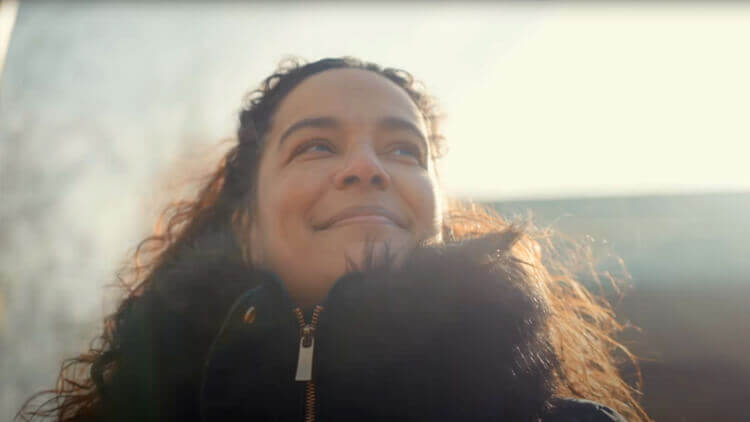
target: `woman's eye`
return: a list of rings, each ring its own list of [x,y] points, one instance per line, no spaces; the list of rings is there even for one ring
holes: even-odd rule
[[[397,148],[393,151],[398,155],[404,155],[417,156],[417,154],[414,150],[410,148],[400,147],[401,148]]]
[[[293,155],[297,155],[305,153],[321,153],[319,152],[329,153],[333,152],[332,146],[325,140],[312,140],[312,141],[304,143],[295,150]]]
[[[331,148],[327,145],[321,144],[315,144],[305,148],[304,151],[309,151],[314,152],[318,151],[325,152],[332,152]]]
[[[392,149],[392,153],[398,156],[406,157],[410,157],[417,161],[420,165],[422,161],[422,155],[421,151],[418,146],[410,145],[398,145]]]

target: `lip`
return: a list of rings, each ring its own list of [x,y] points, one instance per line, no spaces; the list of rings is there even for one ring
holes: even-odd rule
[[[339,226],[346,224],[393,224],[401,228],[406,228],[406,223],[397,214],[381,206],[355,206],[346,208],[315,228],[319,230],[323,230],[331,227],[335,225]]]

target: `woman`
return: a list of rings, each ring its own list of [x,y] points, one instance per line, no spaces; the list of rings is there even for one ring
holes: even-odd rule
[[[135,265],[137,283],[107,322],[98,343],[88,352],[65,364],[52,401],[20,416],[50,415],[64,421],[199,420],[434,420],[597,421],[648,420],[631,389],[618,375],[613,355],[617,325],[608,307],[596,300],[561,268],[542,266],[540,245],[520,229],[477,207],[448,206],[440,197],[435,168],[441,140],[433,104],[407,73],[348,58],[284,65],[251,94],[248,106],[241,112],[238,141],[194,201],[169,208],[167,228],[142,242],[135,256],[150,254],[150,265]]]

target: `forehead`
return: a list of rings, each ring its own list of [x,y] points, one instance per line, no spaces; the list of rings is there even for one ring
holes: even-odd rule
[[[333,117],[345,123],[366,124],[387,116],[393,116],[403,118],[413,122],[426,134],[425,125],[419,110],[406,92],[393,82],[374,72],[360,69],[331,69],[308,77],[290,92],[281,102],[273,120],[272,129],[276,136],[288,126],[301,119],[326,116]]]

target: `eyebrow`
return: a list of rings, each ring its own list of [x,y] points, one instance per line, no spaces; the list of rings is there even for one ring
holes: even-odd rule
[[[292,133],[305,128],[317,128],[332,129],[339,128],[341,125],[339,121],[333,117],[326,116],[320,117],[307,118],[297,121],[284,131],[280,138],[279,148],[283,143]],[[406,130],[411,132],[422,140],[426,147],[428,143],[425,136],[417,125],[405,119],[393,116],[389,116],[378,120],[377,125],[378,129],[395,130]]]
[[[406,130],[411,132],[418,137],[424,142],[426,147],[428,143],[426,137],[418,127],[413,123],[407,120],[398,117],[388,116],[378,121],[377,126],[382,129],[393,130]]]
[[[306,128],[323,128],[330,129],[339,127],[340,125],[338,121],[332,117],[315,117],[313,118],[306,118],[298,121],[290,126],[280,137],[279,146],[281,146],[285,140],[287,138],[294,132]]]

